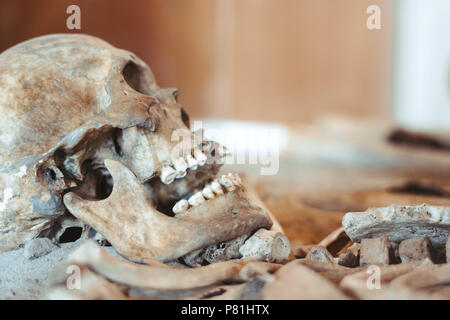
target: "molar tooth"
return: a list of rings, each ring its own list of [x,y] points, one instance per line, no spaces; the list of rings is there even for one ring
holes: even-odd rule
[[[184,199],[177,202],[172,209],[173,213],[176,214],[180,214],[186,212],[189,207],[189,204],[187,200]]]
[[[196,159],[191,155],[189,153],[186,158],[188,166],[189,166],[189,169],[194,170],[196,170],[198,167],[198,163]]]
[[[201,150],[197,149],[195,149],[194,152],[194,156],[198,163],[198,165],[203,166],[205,163],[206,165],[207,157]]]
[[[211,186],[207,185],[202,191],[202,193],[205,199],[212,199],[216,196],[215,195],[212,189],[211,190]]]
[[[169,184],[173,182],[175,178],[176,174],[176,172],[173,168],[169,166],[166,166],[162,168],[160,177],[161,181],[165,184]]]
[[[211,184],[211,188],[216,195],[223,195],[224,193],[222,188],[220,184],[217,180],[214,180]]]
[[[198,206],[205,202],[205,197],[204,199],[203,195],[201,191],[196,193],[189,198],[188,203],[192,206]]]
[[[231,178],[230,177],[226,175],[222,175],[219,181],[221,185],[225,187],[228,191],[233,191],[237,188],[236,187],[233,182]]]
[[[182,158],[180,158],[176,160],[175,159],[174,164],[176,172],[176,178],[181,178],[185,177],[187,172],[188,166],[187,162]]]
[[[233,183],[233,184],[237,186],[242,185],[242,181],[238,174],[236,173],[228,173],[228,177],[230,178]]]

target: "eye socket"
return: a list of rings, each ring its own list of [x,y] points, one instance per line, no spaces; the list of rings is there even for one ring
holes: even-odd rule
[[[181,109],[181,117],[184,124],[189,128],[190,128],[190,119],[188,115],[182,107]]]
[[[148,82],[145,76],[143,69],[135,63],[130,60],[125,66],[122,71],[122,76],[123,74],[124,79],[131,88],[136,91],[143,94],[148,95],[150,94],[150,87]]]
[[[178,103],[178,100],[179,94],[178,90],[174,90],[173,93],[172,92],[174,98],[177,103]]]

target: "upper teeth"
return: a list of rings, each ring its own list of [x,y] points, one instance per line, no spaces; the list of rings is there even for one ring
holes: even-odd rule
[[[206,164],[207,158],[207,156],[199,149],[194,149],[194,156],[198,163],[198,165],[202,166],[202,165]]]
[[[174,163],[175,168],[176,172],[176,178],[181,178],[185,176],[186,176],[187,172],[188,166],[187,162],[182,158],[178,158]]]
[[[166,166],[162,168],[160,177],[161,181],[165,184],[169,184],[173,182],[176,176],[176,172],[173,168],[169,166]]]
[[[197,161],[193,156],[189,154],[186,159],[188,165],[191,170],[196,170],[198,166],[198,162]]]

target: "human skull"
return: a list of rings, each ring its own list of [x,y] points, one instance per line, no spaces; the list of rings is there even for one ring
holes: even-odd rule
[[[198,138],[189,128],[189,118],[177,101],[177,89],[159,89],[148,66],[132,53],[114,47],[95,37],[77,34],[57,34],[32,39],[9,49],[0,55],[0,236],[0,252],[16,248],[34,238],[44,236],[60,241],[65,230],[74,226],[84,229],[84,236],[107,240],[123,255],[132,260],[144,262],[149,259],[168,261],[181,257],[189,252],[248,234],[260,228],[270,228],[272,223],[267,213],[249,200],[236,175],[226,175],[216,179],[225,149],[217,143]],[[183,136],[182,149],[179,139],[174,139],[174,132],[177,137]]]

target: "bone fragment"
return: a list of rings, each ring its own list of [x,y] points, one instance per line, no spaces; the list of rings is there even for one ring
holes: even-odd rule
[[[88,241],[72,253],[69,257],[69,262],[78,265],[85,265],[108,280],[134,287],[174,290],[197,288],[207,286],[227,280],[242,281],[240,274],[241,269],[249,262],[244,260],[233,260],[211,264],[206,266],[195,268],[174,268],[165,266],[153,265],[146,265],[129,262],[113,256],[97,245],[93,241]]]
[[[334,263],[334,258],[328,250],[324,246],[320,245],[319,245],[315,247],[308,253],[308,254],[306,258],[312,260],[330,263]]]
[[[432,253],[431,244],[427,237],[422,237],[420,238],[414,238],[405,240],[401,242],[398,249],[400,258],[402,263],[412,261],[418,261],[426,259],[432,260]]]
[[[294,260],[282,267],[274,274],[276,280],[264,286],[263,297],[265,299],[284,299],[288,300],[307,299],[325,299],[342,300],[348,299],[336,286],[318,273],[311,270],[307,267],[299,263],[299,260]]]
[[[360,256],[360,266],[373,265],[386,265],[390,264],[389,241],[388,237],[385,235],[379,238],[367,239],[361,239]]]
[[[259,229],[253,236],[249,238],[239,250],[243,257],[244,258],[252,257],[270,262],[281,263],[287,260],[290,253],[290,248],[289,241],[285,235],[280,232],[265,230],[267,229]]]
[[[168,184],[172,183],[175,179],[176,175],[176,170],[169,166],[162,167],[160,179],[164,184]]]
[[[398,206],[394,205],[387,207],[377,208],[373,208],[363,212],[354,212],[348,213],[343,217],[342,222],[345,231],[352,241],[357,242],[364,238],[372,238],[381,236],[386,234],[390,240],[399,243],[404,240],[416,237],[427,236],[434,247],[439,248],[445,247],[450,228],[450,208],[446,207],[440,207],[423,204],[418,206]]]

